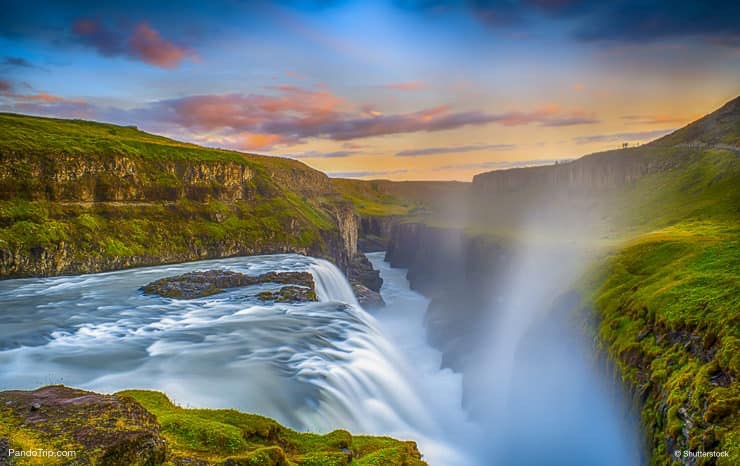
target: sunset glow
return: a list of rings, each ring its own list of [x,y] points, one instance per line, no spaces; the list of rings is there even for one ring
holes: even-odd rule
[[[238,2],[178,3],[178,21],[171,21],[172,7],[156,2],[136,2],[118,5],[52,2],[30,9],[19,3],[5,6],[0,26],[0,111],[94,120],[139,126],[143,130],[209,146],[296,158],[333,176],[400,179],[469,179],[476,173],[492,169],[549,163],[623,145],[643,143],[667,133],[712,110],[737,95],[740,88],[740,37],[736,23],[738,4],[731,2],[654,2],[640,9],[635,1],[589,2],[569,1],[478,2]]]

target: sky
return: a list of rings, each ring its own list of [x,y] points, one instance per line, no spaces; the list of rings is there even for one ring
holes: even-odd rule
[[[680,127],[740,95],[740,1],[621,0],[367,1],[125,1],[0,1],[0,111],[94,120],[137,126],[143,130],[204,145],[297,159],[332,176],[363,178],[470,180],[475,173],[519,166],[548,164],[619,146],[644,143]]]

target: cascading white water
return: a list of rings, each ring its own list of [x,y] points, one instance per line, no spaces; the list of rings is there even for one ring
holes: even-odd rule
[[[321,259],[315,259],[309,269],[312,273],[316,285],[317,297],[322,301],[335,301],[353,305],[353,306],[360,307],[348,281],[339,269],[328,261]]]
[[[0,371],[3,375],[0,389],[31,388],[54,382],[106,392],[135,387],[163,390],[177,402],[187,406],[226,407],[268,415],[296,429],[323,432],[341,428],[357,433],[380,434],[415,440],[432,465],[472,465],[452,439],[451,432],[460,433],[464,419],[461,408],[459,377],[427,368],[438,367],[439,355],[431,350],[400,352],[398,342],[389,340],[376,319],[359,306],[344,275],[330,262],[296,255],[279,255],[207,261],[72,277],[0,281],[0,308],[12,310],[0,315]],[[319,303],[263,303],[255,297],[259,291],[275,289],[278,285],[263,285],[237,289],[195,300],[171,300],[142,294],[137,289],[150,281],[195,270],[208,270],[216,267],[255,275],[272,270],[308,270],[314,275]],[[418,318],[397,335],[416,335],[412,340],[422,347],[424,331]],[[418,310],[423,314],[426,301],[417,295]],[[386,296],[391,311],[394,298]],[[407,353],[423,359],[410,360]]]

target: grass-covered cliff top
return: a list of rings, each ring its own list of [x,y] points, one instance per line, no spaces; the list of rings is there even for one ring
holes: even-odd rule
[[[144,132],[133,126],[123,126],[86,120],[49,118],[9,113],[0,113],[0,151],[7,151],[15,153],[46,153],[92,155],[125,155],[153,159],[204,161],[231,161],[239,163],[257,163],[277,167],[311,170],[303,164],[294,160],[205,147]]]
[[[401,216],[423,218],[437,210],[441,210],[443,205],[463,202],[469,191],[470,183],[451,181],[409,181],[365,180],[343,179],[332,179],[332,183],[343,198],[351,202],[359,214],[365,216]]]
[[[102,395],[61,386],[49,386],[33,391],[0,391],[0,439],[8,439],[9,448],[18,451],[36,450],[75,451],[74,464],[95,464],[108,466],[169,465],[177,464],[275,466],[305,465],[316,466],[339,466],[349,464],[383,466],[425,466],[414,442],[397,440],[385,437],[355,436],[344,430],[337,430],[324,435],[296,432],[266,417],[230,410],[186,409],[173,404],[162,392],[130,390],[111,395]],[[11,464],[36,465],[54,465],[69,464],[71,457],[11,457]]]
[[[342,251],[339,212],[346,212],[349,203],[342,199],[327,176],[295,160],[207,148],[142,132],[135,128],[88,121],[55,119],[0,113],[0,277],[30,276],[93,272],[142,265],[259,253],[300,252],[328,257],[339,263],[352,252]]]

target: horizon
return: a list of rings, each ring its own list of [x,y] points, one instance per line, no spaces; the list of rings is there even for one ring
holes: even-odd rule
[[[326,2],[184,3],[174,23],[167,8],[138,1],[125,6],[83,2],[65,6],[49,2],[31,13],[20,5],[10,5],[0,23],[0,111],[42,116],[83,119],[137,127],[143,131],[205,146],[296,159],[333,177],[369,179],[470,181],[475,174],[493,170],[542,165],[657,139],[709,113],[739,95],[736,77],[740,72],[740,32],[732,20],[738,7],[730,2],[685,2],[636,7],[633,1],[589,3],[567,0],[552,2],[369,2],[348,1]]]

